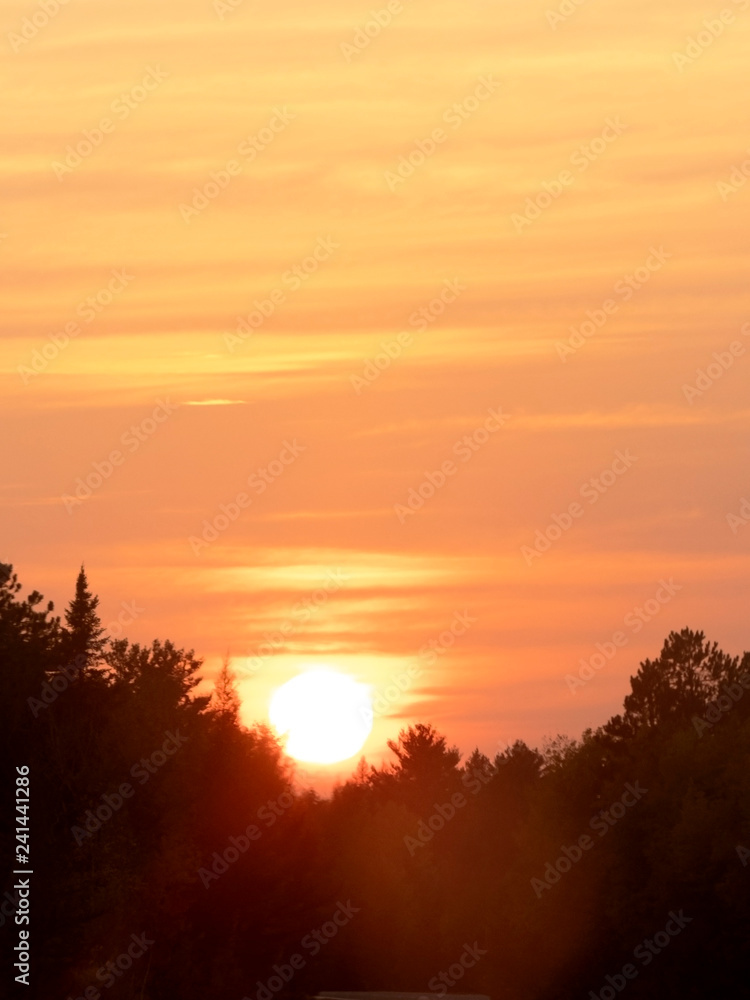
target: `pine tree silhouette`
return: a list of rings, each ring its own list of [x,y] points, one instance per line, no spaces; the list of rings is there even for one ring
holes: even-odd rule
[[[236,689],[236,681],[234,675],[229,666],[229,654],[224,658],[222,667],[215,684],[212,700],[212,707],[218,716],[233,724],[237,724],[240,705],[240,699]]]
[[[67,639],[66,650],[68,655],[83,671],[97,665],[100,661],[107,642],[97,610],[100,599],[89,592],[84,566],[82,565],[76,583],[75,596],[69,605],[65,613]]]

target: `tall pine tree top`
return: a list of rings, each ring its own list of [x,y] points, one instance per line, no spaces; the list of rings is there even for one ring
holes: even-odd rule
[[[240,699],[236,689],[236,680],[229,666],[229,655],[227,654],[224,659],[222,667],[215,684],[212,700],[215,713],[221,719],[232,724],[237,724],[239,715]]]
[[[68,637],[67,648],[71,660],[82,655],[86,657],[85,667],[91,667],[100,661],[107,640],[103,638],[104,632],[97,611],[99,599],[90,593],[84,568],[82,564],[76,583],[75,596],[69,605],[65,613]]]

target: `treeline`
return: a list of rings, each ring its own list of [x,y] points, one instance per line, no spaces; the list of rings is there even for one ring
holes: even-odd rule
[[[196,696],[201,660],[165,640],[146,646],[106,638],[83,570],[62,619],[36,591],[24,597],[12,568],[0,566],[0,665],[4,818],[1,840],[7,871],[0,912],[4,983],[13,984],[17,877],[16,767],[29,766],[28,824],[31,987],[28,996],[157,1000],[268,1000],[308,996],[321,989],[413,991],[440,998],[447,993],[486,993],[494,1000],[564,1000],[576,998],[737,997],[746,995],[750,937],[750,654],[732,657],[690,629],[669,635],[659,656],[640,665],[621,713],[575,742],[560,736],[536,750],[519,741],[491,759],[476,750],[466,759],[428,724],[413,725],[390,744],[394,762],[379,769],[364,764],[327,800],[295,790],[293,769],[270,731],[241,726],[232,676],[225,667],[211,697]]]

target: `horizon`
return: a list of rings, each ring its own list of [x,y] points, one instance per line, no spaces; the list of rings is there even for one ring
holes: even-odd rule
[[[127,630],[136,641],[163,634],[200,652],[212,681],[228,648],[237,672],[259,665],[241,690],[246,718],[267,718],[272,692],[308,666],[325,662],[378,693],[416,662],[423,672],[377,722],[364,752],[377,755],[408,721],[427,717],[462,746],[491,747],[510,732],[536,745],[554,728],[576,735],[611,715],[642,658],[656,655],[665,636],[690,624],[733,650],[745,644],[750,506],[744,366],[750,337],[742,211],[747,204],[748,138],[742,102],[745,46],[750,30],[743,0],[715,25],[700,3],[664,4],[655,18],[646,3],[560,5],[514,0],[489,23],[486,0],[435,9],[399,1],[379,16],[328,0],[314,12],[295,0],[282,9],[188,0],[166,18],[145,4],[66,4],[21,34],[28,8],[15,0],[6,6],[7,80],[18,96],[5,120],[3,252],[8,276],[0,357],[4,424],[2,512],[15,523],[9,560],[60,604],[82,559],[111,616],[133,601],[142,610]],[[565,681],[622,631],[627,641],[586,685],[573,691]],[[451,630],[456,614],[477,620],[430,661],[419,650]],[[284,628],[284,644],[263,659],[258,649]]]
[[[394,741],[414,724],[432,725],[450,746],[456,745],[465,764],[476,749],[492,762],[519,741],[541,754],[558,738],[578,744],[587,731],[597,732],[622,712],[627,686],[623,687],[619,701],[605,717],[577,732],[566,731],[554,725],[535,742],[516,732],[509,732],[491,745],[462,742],[430,716],[401,718],[393,712],[427,668],[416,661],[408,664],[401,674],[392,676],[388,685],[380,689],[369,688],[369,709],[361,712],[376,723],[395,719],[399,726],[387,737],[374,726],[363,747],[352,755],[328,764],[296,759],[294,755],[287,755],[295,788],[312,790],[323,796],[330,796],[335,789],[355,776],[363,759],[368,766],[394,765],[392,750],[385,743]],[[610,666],[619,652],[628,645],[628,637],[624,631],[618,631],[608,640],[597,644],[596,652],[587,660],[581,659],[576,669],[566,675],[565,682],[571,694],[582,690]],[[191,649],[172,636],[140,636],[136,639],[128,635],[128,622],[139,609],[135,602],[121,602],[124,611],[109,621],[103,613],[101,620],[107,640],[124,639],[148,648],[154,639],[173,642],[177,648]],[[248,729],[261,724],[278,736],[268,712],[260,717],[252,717],[248,710],[249,699],[243,693],[243,684],[248,683],[233,665],[233,659],[229,654],[228,664],[241,699],[240,722]],[[684,625],[665,634],[645,659],[657,660],[671,634],[689,631],[705,635],[706,643],[716,642],[715,638],[694,625]],[[196,696],[215,696],[219,665],[213,671],[199,670],[201,682],[194,691]],[[42,591],[45,603],[52,600],[55,614],[61,616],[72,598],[57,601]],[[320,668],[332,669],[330,662],[310,660],[296,677]],[[629,622],[631,627],[655,619],[644,606],[641,615],[631,614]],[[36,586],[27,586],[15,565],[13,570],[22,585],[21,596],[40,589]],[[750,652],[744,649],[728,650],[718,641],[717,646],[740,660]],[[660,590],[665,605],[671,597],[669,583],[665,580]],[[642,659],[633,669],[630,681],[643,663]],[[43,706],[37,705],[31,714],[38,715]],[[101,604],[104,609],[113,603],[104,599]],[[200,650],[192,649],[197,657],[201,661]],[[106,595],[97,594],[94,588],[93,595],[100,599]],[[341,671],[348,677],[352,672]],[[661,604],[655,597],[654,605]]]
[[[96,1000],[112,986],[140,1000],[452,1000],[549,1000],[737,996],[746,982],[750,851],[750,480],[749,134],[746,102],[750,0],[436,0],[159,0],[6,0],[0,13],[3,82],[0,355],[0,684],[11,863],[0,904],[9,978],[52,999]]]
[[[427,669],[377,726],[366,752],[377,754],[408,720],[428,716],[463,745],[491,746],[509,730],[536,744],[553,726],[575,734],[611,715],[630,676],[671,630],[691,624],[731,649],[746,643],[748,539],[746,364],[750,337],[743,220],[750,160],[742,100],[748,18],[741,2],[708,46],[701,3],[665,4],[656,18],[645,3],[583,4],[567,16],[541,0],[512,0],[489,28],[486,0],[436,9],[399,2],[382,25],[334,0],[310,13],[298,0],[276,9],[190,0],[165,19],[143,3],[97,6],[78,0],[16,43],[4,73],[18,95],[6,121],[4,253],[8,277],[0,347],[5,474],[0,503],[16,525],[10,559],[59,603],[83,558],[111,616],[131,601],[145,610],[127,627],[134,640],[162,634],[201,652],[212,680],[228,648],[238,671],[248,667],[268,635],[287,627],[288,638],[241,689],[247,717],[266,717],[272,692],[309,664],[323,661],[379,691],[417,659]],[[621,630],[629,640],[590,683],[572,693],[565,680]],[[449,629],[456,613],[478,620],[430,665],[419,650]],[[18,34],[27,8],[15,0],[4,9],[7,32]],[[638,631],[625,620],[648,603],[654,612]],[[670,579],[679,589],[656,610],[657,594]],[[325,600],[295,611],[323,588]]]

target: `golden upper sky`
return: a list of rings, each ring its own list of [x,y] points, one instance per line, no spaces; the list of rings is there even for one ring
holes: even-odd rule
[[[133,640],[167,636],[205,656],[209,675],[227,649],[243,676],[246,719],[265,717],[269,692],[308,663],[329,662],[382,692],[411,666],[421,668],[404,693],[389,700],[366,749],[375,756],[404,721],[431,720],[465,750],[597,725],[617,709],[640,658],[655,655],[670,628],[700,627],[735,653],[747,646],[749,446],[750,304],[747,297],[750,140],[747,88],[750,0],[711,5],[691,0],[533,0],[363,3],[239,0],[7,2],[2,6],[2,214],[2,553],[26,582],[63,605],[83,559],[108,621],[132,601],[139,609],[125,631]],[[585,685],[572,692],[566,679],[620,631],[627,640]],[[286,626],[281,648],[257,661],[259,645]],[[447,635],[458,614],[473,619],[460,637]],[[207,543],[202,532],[218,517],[223,528]]]

